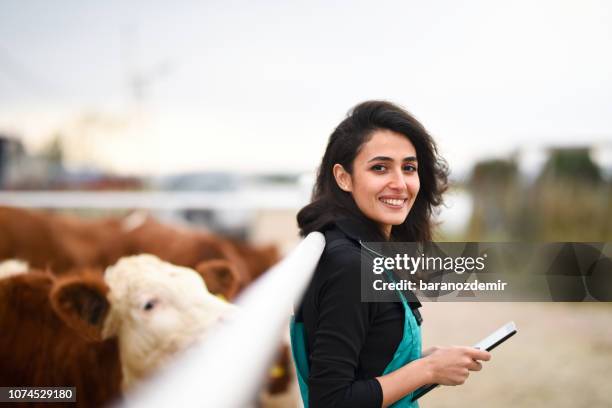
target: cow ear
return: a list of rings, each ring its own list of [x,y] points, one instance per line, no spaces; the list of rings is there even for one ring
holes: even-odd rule
[[[209,291],[213,294],[222,296],[228,300],[232,300],[237,294],[242,285],[241,277],[236,267],[226,260],[210,260],[200,262],[195,269],[202,277]]]
[[[110,310],[110,304],[107,298],[108,287],[101,276],[97,275],[83,276],[73,276],[59,280],[55,284],[50,295],[52,307],[59,317],[71,328],[88,340],[101,341],[103,338],[102,331]]]

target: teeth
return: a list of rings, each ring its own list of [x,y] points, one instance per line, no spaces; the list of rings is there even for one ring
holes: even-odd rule
[[[402,206],[405,200],[401,199],[385,199],[381,198],[380,200],[385,203],[391,205],[396,206]]]

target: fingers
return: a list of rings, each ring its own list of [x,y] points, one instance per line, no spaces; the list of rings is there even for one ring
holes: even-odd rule
[[[469,371],[467,368],[463,368],[455,379],[454,384],[455,385],[461,385],[465,383],[469,376]]]
[[[443,385],[455,386],[464,384],[469,376],[469,370],[464,367],[462,368],[456,368],[452,370],[444,377],[438,382]]]
[[[471,363],[467,365],[468,370],[473,371],[480,371],[482,368],[482,364],[479,362],[474,360],[473,359]]]
[[[481,361],[489,361],[492,355],[488,352],[471,347],[461,346],[454,346],[446,348],[438,348],[430,357],[434,371],[435,378],[437,383],[445,385],[458,385],[462,384],[467,380],[470,371],[481,371],[483,367]]]
[[[464,349],[467,355],[473,359],[473,360],[488,361],[491,359],[491,353],[471,347],[465,347]]]

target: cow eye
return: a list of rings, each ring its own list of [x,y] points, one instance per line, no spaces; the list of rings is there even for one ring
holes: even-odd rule
[[[149,311],[153,309],[157,303],[157,299],[153,299],[148,301],[144,304],[143,308],[145,311]]]

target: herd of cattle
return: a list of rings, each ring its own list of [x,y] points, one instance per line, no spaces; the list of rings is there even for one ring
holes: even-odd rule
[[[176,354],[204,337],[210,327],[236,309],[230,302],[249,284],[279,260],[279,254],[275,247],[259,247],[196,230],[165,225],[142,213],[135,213],[124,218],[86,220],[76,217],[0,206],[0,262],[0,300],[0,386],[75,386],[77,390],[77,406],[98,407],[120,399],[141,380],[149,376]],[[281,347],[278,359],[268,378],[261,400],[272,405],[292,401],[292,370],[287,345]]]

